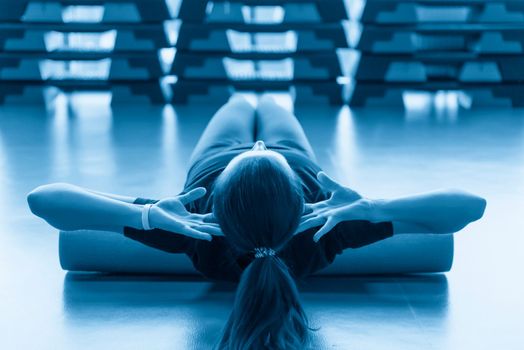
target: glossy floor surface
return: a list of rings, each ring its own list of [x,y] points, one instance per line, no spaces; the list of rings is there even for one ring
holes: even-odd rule
[[[520,110],[491,110],[458,112],[453,109],[417,109],[408,111],[340,109],[319,104],[315,106],[296,106],[295,111],[309,136],[322,166],[331,175],[369,197],[388,197],[445,187],[463,188],[483,196],[489,201],[485,217],[457,234],[454,265],[450,273],[427,276],[395,276],[312,278],[301,283],[300,288],[307,312],[316,328],[315,349],[522,349],[524,342],[524,280],[524,112]],[[197,277],[155,276],[105,276],[67,273],[61,270],[58,261],[56,231],[29,213],[24,196],[35,186],[49,182],[64,181],[107,192],[155,197],[172,195],[181,189],[189,155],[201,131],[217,106],[199,105],[180,107],[122,106],[111,110],[103,99],[90,97],[47,109],[35,106],[1,106],[0,114],[0,349],[207,349],[213,345],[230,309],[234,293],[234,285],[208,282]]]

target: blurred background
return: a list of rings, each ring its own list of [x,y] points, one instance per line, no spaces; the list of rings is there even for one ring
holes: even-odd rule
[[[296,102],[318,100],[353,106],[419,104],[429,98],[437,105],[455,105],[466,108],[477,106],[520,106],[524,105],[521,81],[524,76],[522,54],[524,38],[522,24],[524,6],[521,1],[396,1],[378,0],[274,1],[270,0],[250,1],[167,0],[139,1],[45,1],[2,1],[0,45],[2,52],[0,64],[0,101],[48,101],[61,93],[70,96],[83,91],[100,91],[108,94],[113,102],[136,100],[157,104],[170,103],[187,103],[197,96],[222,102],[234,92],[257,92],[271,90],[289,93]]]
[[[209,282],[196,277],[164,276],[120,276],[66,273],[60,269],[56,231],[28,211],[25,195],[38,185],[53,182],[68,182],[100,191],[155,198],[173,195],[182,189],[191,152],[209,118],[232,94],[241,94],[255,103],[258,94],[269,92],[285,107],[295,112],[310,139],[322,167],[336,179],[371,198],[385,198],[446,187],[462,188],[488,198],[486,216],[455,235],[455,264],[449,273],[420,276],[315,277],[300,286],[306,309],[318,330],[317,349],[520,349],[524,341],[523,304],[524,157],[524,0],[121,0],[0,0],[0,335],[1,349],[207,349],[215,343],[233,300],[234,286]]]

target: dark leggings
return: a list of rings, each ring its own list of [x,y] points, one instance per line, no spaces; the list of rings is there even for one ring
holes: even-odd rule
[[[253,107],[246,99],[238,95],[233,97],[214,114],[200,138],[191,156],[190,164],[194,164],[200,158],[230,146],[255,142],[261,140],[270,145],[282,145],[295,148],[304,153],[316,162],[316,157],[301,125],[295,115],[278,105],[271,97],[264,95],[259,101],[257,108]]]

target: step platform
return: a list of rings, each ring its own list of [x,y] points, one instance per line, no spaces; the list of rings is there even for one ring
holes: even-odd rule
[[[520,0],[401,0],[353,0],[350,12],[352,20],[364,23],[391,24],[436,23],[524,23],[524,1]]]
[[[339,77],[348,75],[349,69],[349,63],[342,67],[341,63],[349,60],[350,52],[344,52],[293,54],[255,53],[219,55],[198,54],[177,51],[170,74],[186,80],[193,79],[222,80],[253,80],[257,79],[268,80],[282,80],[286,81],[293,80],[335,80]]]
[[[0,105],[5,104],[46,104],[59,93],[69,94],[87,92],[106,92],[112,94],[111,104],[115,104],[164,104],[169,100],[165,86],[160,80],[146,81],[115,81],[111,82],[107,81],[71,80],[48,80],[46,81],[0,81]]]
[[[43,80],[129,80],[146,80],[157,79],[165,75],[169,67],[164,67],[159,56],[156,52],[147,52],[145,53],[119,54],[79,53],[21,53],[0,54],[0,80],[7,80],[11,81],[22,80],[34,81]]]
[[[350,84],[342,84],[330,82],[307,83],[303,82],[267,82],[263,83],[218,81],[212,82],[185,81],[181,80],[171,82],[155,81],[113,81],[67,81],[0,81],[0,104],[9,103],[23,104],[46,103],[48,97],[61,93],[70,94],[78,92],[108,92],[112,94],[111,104],[133,104],[138,103],[163,104],[167,103],[184,104],[197,101],[201,102],[223,104],[233,93],[240,92],[259,93],[273,91],[290,93],[297,104],[307,104],[328,103],[334,105],[341,105],[348,102],[351,107],[404,107],[404,93],[422,93],[457,92],[466,100],[467,108],[496,107],[524,107],[524,84],[458,84],[454,83],[410,84],[385,84],[362,82],[354,82]]]
[[[346,23],[334,23],[305,25],[301,24],[272,25],[220,24],[199,24],[183,22],[180,27],[176,44],[177,48],[181,50],[212,52],[288,52],[325,51],[348,47]]]
[[[112,93],[112,104],[146,103],[155,104],[171,103],[176,104],[186,104],[193,101],[220,104],[226,103],[231,95],[237,92],[250,92],[254,93],[273,92],[285,92],[291,94],[296,103],[328,103],[334,105],[343,105],[347,99],[347,86],[333,82],[293,82],[271,81],[264,82],[234,81],[210,81],[180,80],[173,76],[155,81],[110,81],[65,80],[29,81],[0,81],[0,105],[5,103],[26,104],[40,104],[45,103],[58,93],[71,94],[79,92],[105,92]]]
[[[95,23],[81,24],[77,23],[59,24],[35,24],[13,23],[9,24],[1,23],[0,28],[0,51],[14,51],[21,52],[32,51],[47,52],[60,51],[64,52],[93,51],[111,52],[132,51],[151,51],[174,46],[175,43],[173,39],[179,27],[174,22],[173,25],[160,23],[156,24],[115,24],[111,25]]]
[[[186,104],[190,102],[199,101],[218,103],[225,103],[232,94],[239,92],[259,93],[270,92],[283,92],[291,94],[295,103],[328,103],[334,105],[339,105],[344,104],[347,99],[347,92],[348,86],[332,81],[314,81],[310,82],[304,81],[209,81],[183,80],[179,79],[176,83],[168,84],[170,89],[171,103],[176,104]]]
[[[109,1],[99,0],[67,0],[63,1],[53,0],[0,0],[0,22],[63,23],[80,22],[103,23],[133,23],[158,22],[175,18],[194,18],[196,14],[201,13],[205,14],[208,0],[113,0]],[[198,18],[203,17],[198,14]]]
[[[285,1],[277,0],[223,0],[219,1],[197,0],[113,0],[109,2],[101,0],[68,0],[64,1],[52,0],[0,0],[0,22],[71,22],[126,23],[156,22],[176,18],[189,22],[210,23],[295,23],[300,22],[315,23],[336,22],[348,18],[349,0],[289,0]]]
[[[404,93],[430,93],[435,94],[441,92],[457,92],[461,97],[463,101],[463,105],[468,108],[499,107],[507,108],[514,107],[524,107],[524,84],[465,84],[441,82],[437,83],[425,83],[421,84],[413,83],[383,84],[384,83],[354,82],[349,93],[349,98],[348,102],[351,107],[404,107]]]
[[[158,24],[94,24],[90,23],[48,24],[30,24],[16,23],[0,24],[0,51],[143,51],[176,46],[179,50],[188,50],[202,52],[290,52],[326,51],[349,47],[346,35],[347,29],[345,23],[305,26],[289,25],[269,26],[188,24],[177,21],[168,21]]]
[[[182,13],[178,17],[186,22],[215,23],[226,23],[231,24],[235,23],[268,24],[297,23],[319,23],[338,22],[349,18],[349,14],[348,10],[351,0],[288,0],[284,1],[280,0],[220,0],[216,1],[196,0],[185,0],[184,3],[191,2],[192,4],[187,6],[195,6],[195,10]],[[205,11],[196,11],[205,7]]]
[[[481,54],[524,54],[524,24],[520,26],[511,25],[461,24],[439,25],[439,24],[400,26],[391,27],[387,26],[366,25],[361,30],[356,41],[351,46],[365,53],[382,54],[408,54],[432,52],[467,52]]]
[[[438,81],[447,81],[467,83],[515,83],[524,81],[524,56],[519,55],[503,56],[482,56],[471,54],[460,54],[446,53],[444,54],[419,54],[410,56],[400,55],[379,56],[371,54],[363,54],[355,67],[353,76],[356,81],[371,81],[388,83],[407,82],[427,83]]]

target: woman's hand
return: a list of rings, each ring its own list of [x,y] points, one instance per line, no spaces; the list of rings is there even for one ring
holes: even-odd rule
[[[321,237],[327,233],[341,221],[358,220],[363,220],[367,217],[372,202],[363,198],[356,192],[348,188],[341,185],[332,179],[323,172],[318,172],[317,177],[323,189],[332,192],[329,199],[315,203],[306,203],[305,208],[306,214],[302,216],[299,226],[295,233],[296,234],[317,226],[322,226],[316,233],[313,238],[317,242]]]
[[[213,235],[223,235],[221,230],[212,213],[206,214],[201,214],[191,213],[186,210],[185,205],[202,197],[206,194],[206,189],[202,187],[198,187],[182,195],[172,198],[167,198],[159,201],[150,208],[149,217],[151,227],[173,232],[191,237],[210,241]]]

